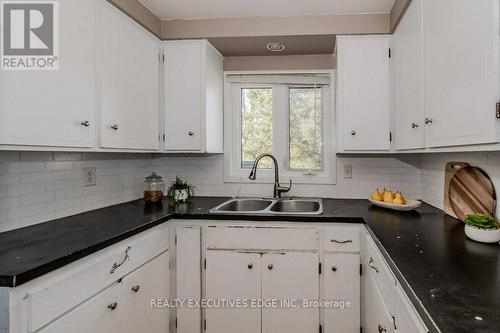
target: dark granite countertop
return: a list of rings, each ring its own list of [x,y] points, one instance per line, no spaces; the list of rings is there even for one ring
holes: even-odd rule
[[[443,332],[500,332],[500,312],[497,308],[500,304],[500,249],[498,245],[480,244],[465,238],[462,224],[457,220],[446,215],[442,211],[425,204],[413,212],[395,212],[371,206],[367,200],[333,199],[324,199],[324,213],[319,216],[246,216],[209,214],[208,210],[228,199],[220,197],[195,197],[192,203],[179,210],[172,209],[167,206],[146,205],[142,200],[138,200],[7,232],[0,233],[0,286],[7,287],[17,286],[99,250],[173,218],[188,219],[229,219],[367,223],[371,233],[378,239],[377,243],[405,289],[431,330],[438,331],[432,322]]]

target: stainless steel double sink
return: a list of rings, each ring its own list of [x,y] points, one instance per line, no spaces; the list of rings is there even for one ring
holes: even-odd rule
[[[211,213],[224,214],[242,214],[251,215],[255,214],[274,215],[321,215],[323,212],[323,204],[321,199],[301,198],[283,198],[279,199],[269,198],[235,198],[227,201],[208,211]]]

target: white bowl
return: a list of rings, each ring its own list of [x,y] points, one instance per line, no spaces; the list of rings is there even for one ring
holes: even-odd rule
[[[394,210],[401,211],[410,211],[417,208],[421,206],[421,201],[415,200],[407,200],[405,205],[401,205],[392,203],[388,203],[381,201],[377,201],[370,198],[368,200],[373,204],[377,206]]]
[[[482,229],[472,226],[466,224],[465,227],[465,233],[467,237],[475,241],[485,243],[496,243],[500,241],[500,229]]]

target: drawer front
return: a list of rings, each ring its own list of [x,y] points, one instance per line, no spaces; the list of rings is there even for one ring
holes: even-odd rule
[[[393,314],[394,304],[394,297],[396,285],[396,279],[392,272],[373,241],[370,236],[366,235],[366,252],[363,258],[364,264],[364,268],[368,273],[372,275],[376,285],[380,292],[389,311]]]
[[[207,249],[217,249],[230,250],[234,249],[245,250],[319,250],[320,238],[319,230],[315,228],[300,228],[262,227],[209,227],[206,233],[206,245]]]
[[[330,229],[325,229],[324,233],[323,242],[324,242],[323,247],[324,251],[339,252],[359,252],[360,248],[360,233],[358,228],[334,228]]]
[[[82,302],[88,299],[104,288],[154,257],[168,249],[168,240],[167,225],[161,225],[97,252],[86,258],[81,259],[56,271],[50,281],[43,281],[28,292],[28,327],[30,332],[35,331]]]
[[[123,328],[123,310],[122,288],[121,284],[117,283],[102,292],[42,329],[38,333],[103,333],[122,332]]]

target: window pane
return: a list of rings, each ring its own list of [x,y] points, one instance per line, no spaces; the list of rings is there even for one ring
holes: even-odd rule
[[[241,90],[242,97],[241,108],[242,122],[241,127],[242,149],[241,154],[242,158],[241,163],[241,167],[250,169],[256,157],[263,153],[267,153],[272,154],[272,88],[245,88]],[[259,168],[271,168],[271,159],[265,158],[259,164]]]
[[[289,127],[290,131],[289,136],[289,164],[291,169],[322,169],[322,144],[321,121],[321,88],[316,88],[289,88],[289,107],[290,123]]]

